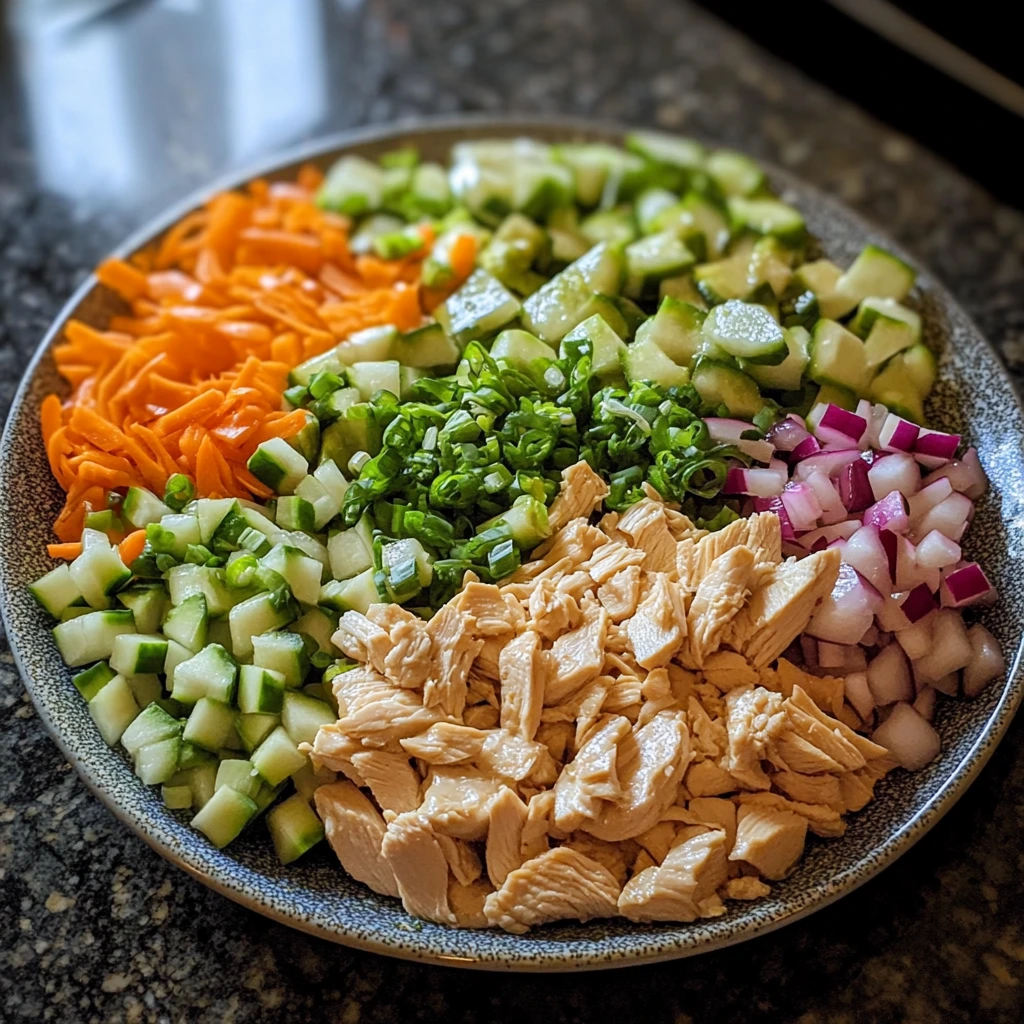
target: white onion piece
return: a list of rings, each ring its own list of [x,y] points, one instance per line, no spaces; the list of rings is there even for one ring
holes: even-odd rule
[[[995,637],[980,623],[971,627],[968,634],[972,650],[972,658],[963,671],[963,688],[965,696],[976,697],[987,684],[1005,672],[1005,660],[998,642]]]
[[[981,465],[976,449],[971,446],[964,454],[962,459],[951,461],[929,473],[924,479],[924,484],[929,484],[938,479],[945,478],[949,480],[954,490],[969,497],[972,501],[976,501],[988,491],[988,479]]]
[[[937,619],[938,611],[923,618],[907,628],[896,632],[897,642],[912,661],[922,658],[929,653],[932,647],[933,628]]]
[[[917,564],[925,569],[942,569],[955,564],[961,559],[961,550],[959,545],[938,530],[932,530],[920,541],[916,548],[915,557]]]
[[[914,696],[914,688],[910,665],[899,644],[886,647],[867,665],[867,678],[875,703],[881,706],[905,700],[912,700]]]
[[[841,563],[837,581],[832,592],[821,602],[806,629],[807,633],[820,639],[839,644],[857,644],[873,623],[874,614],[882,605],[881,595],[849,565]]]
[[[827,546],[837,539],[847,539],[860,529],[860,523],[856,520],[845,520],[836,524],[828,525],[801,535],[798,539],[800,546],[808,551],[815,551]]]
[[[941,749],[940,737],[933,727],[907,703],[899,703],[894,705],[885,722],[876,729],[872,735],[874,741],[887,748],[896,761],[909,771],[922,768],[937,756]]]
[[[908,498],[908,513],[912,524],[916,524],[928,511],[954,493],[950,481],[945,478],[941,478],[922,488]]]
[[[928,652],[913,661],[914,677],[925,683],[930,683],[950,673],[964,668],[971,660],[973,655],[971,642],[960,612],[950,609],[940,609],[934,616],[930,646]]]
[[[818,658],[820,669],[837,669],[844,673],[852,671],[863,671],[867,665],[866,656],[862,647],[858,645],[841,645],[819,640],[818,645]]]
[[[901,600],[906,594],[898,593],[894,595],[883,595],[883,604],[877,615],[878,625],[883,632],[882,636],[888,633],[895,633],[909,628],[912,624],[901,608]]]
[[[909,499],[921,489],[921,479],[920,468],[912,456],[904,453],[895,453],[872,463],[869,469],[868,478],[875,500],[880,500],[893,491],[898,491]]]
[[[800,645],[804,663],[808,668],[813,669],[818,667],[818,657],[817,653],[818,643],[813,637],[802,635],[800,638]]]
[[[941,581],[939,570],[928,569],[921,566],[917,563],[915,546],[907,537],[896,537],[896,566],[895,587],[896,591],[912,591],[922,584],[928,587],[933,593],[938,590]]]
[[[922,684],[922,688],[926,685],[943,694],[952,697],[957,697],[960,690],[960,674],[957,672],[952,672],[928,684]]]
[[[876,625],[872,625],[863,636],[860,643],[864,647],[873,647],[877,645],[880,633],[879,629]]]
[[[847,540],[842,556],[844,562],[852,566],[878,590],[880,594],[889,594],[893,587],[893,581],[890,575],[888,556],[881,542],[878,528],[872,525],[862,527]]]
[[[973,514],[973,503],[964,495],[953,493],[929,510],[912,526],[911,537],[915,542],[933,530],[937,530],[953,541],[958,541],[962,537]]]
[[[792,481],[787,483],[781,494],[781,499],[787,511],[794,530],[801,532],[809,531],[815,528],[822,513],[822,509],[819,503],[815,492],[809,483]]]
[[[862,720],[868,721],[875,707],[874,698],[869,687],[867,673],[862,671],[848,674],[845,678],[844,694],[846,699],[851,705]]]
[[[913,702],[912,708],[928,722],[933,722],[937,699],[936,696],[936,690],[929,686],[925,686],[917,695]]]

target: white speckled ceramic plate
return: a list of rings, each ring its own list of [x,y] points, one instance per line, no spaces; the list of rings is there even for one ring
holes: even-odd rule
[[[941,353],[941,375],[928,409],[933,424],[962,433],[977,447],[992,484],[967,537],[967,555],[981,559],[1003,598],[984,618],[1006,651],[1010,672],[973,701],[942,702],[936,722],[944,743],[941,756],[919,773],[895,772],[877,788],[877,799],[852,819],[848,833],[840,840],[811,840],[805,857],[791,877],[773,887],[770,897],[752,904],[731,903],[725,916],[697,923],[638,927],[622,920],[552,925],[521,937],[498,932],[458,931],[411,920],[396,901],[381,897],[347,878],[324,845],[292,867],[279,866],[264,829],[253,829],[223,852],[214,849],[134,777],[126,757],[103,744],[58,655],[46,619],[24,588],[50,567],[45,548],[62,496],[49,471],[39,435],[38,408],[44,394],[62,388],[49,351],[70,316],[103,327],[118,301],[91,277],[73,296],[41,344],[14,402],[0,448],[0,602],[14,655],[43,722],[87,784],[116,815],[161,854],[225,896],[284,923],[331,940],[390,955],[454,965],[511,970],[592,969],[681,957],[748,939],[806,915],[858,887],[908,849],[962,796],[1002,737],[1024,694],[1021,666],[1024,599],[1024,414],[1009,380],[989,345],[945,290],[922,269],[916,299],[925,317],[927,342]],[[453,142],[470,136],[531,135],[550,140],[620,137],[615,129],[571,122],[463,120],[360,132],[322,140],[203,191],[143,230],[118,250],[125,256],[159,235],[212,191],[235,186],[256,175],[287,179],[303,161],[326,164],[345,151],[374,155],[402,143],[415,143],[429,157],[444,159]],[[870,240],[912,258],[833,200],[781,173],[771,175],[785,198],[799,205],[828,256],[845,264]]]

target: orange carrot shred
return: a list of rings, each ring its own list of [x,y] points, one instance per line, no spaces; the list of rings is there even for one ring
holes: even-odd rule
[[[139,529],[130,533],[122,540],[118,546],[119,553],[121,560],[125,565],[129,565],[141,555],[146,542],[146,529]]]

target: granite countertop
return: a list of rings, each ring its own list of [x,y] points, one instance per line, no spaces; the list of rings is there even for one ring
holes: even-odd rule
[[[999,205],[940,161],[824,91],[688,3],[630,0],[617,4],[533,0],[324,2],[294,2],[271,28],[304,56],[290,71],[319,80],[311,119],[273,110],[253,129],[253,112],[237,102],[258,84],[240,58],[261,52],[251,22],[226,3],[210,32],[203,4],[128,5],[101,17],[100,29],[71,25],[69,41],[28,24],[19,62],[0,58],[0,411],[5,411],[22,368],[52,317],[95,257],[158,207],[247,155],[327,130],[409,116],[468,110],[572,113],[695,131],[775,161],[841,198],[892,233],[943,278],[1019,375],[1024,371],[1024,216]],[[1019,1021],[1024,1013],[1024,859],[1019,838],[1024,816],[1024,722],[1017,721],[965,800],[896,865],[836,906],[749,944],[687,961],[583,976],[514,977],[463,973],[382,959],[306,937],[237,907],[165,863],[90,796],[42,729],[2,641],[0,652],[0,1020],[175,1022],[482,1020],[621,1020],[824,1022]],[[101,148],[132,140],[135,166],[89,164]],[[74,77],[100,68],[117,70],[113,91],[105,78],[75,94]],[[56,70],[65,93],[51,110],[38,83]],[[129,136],[115,134],[116,100],[129,102]],[[90,45],[94,36],[107,40],[98,65],[89,65]],[[29,103],[22,105],[14,77],[19,66]],[[232,80],[245,86],[221,103]],[[52,61],[71,51],[81,63]]]

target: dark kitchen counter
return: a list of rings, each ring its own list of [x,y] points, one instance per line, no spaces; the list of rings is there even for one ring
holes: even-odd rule
[[[526,0],[456,1],[292,2],[265,6],[258,25],[244,4],[109,4],[97,23],[74,24],[79,5],[38,5],[64,11],[55,25],[41,12],[18,27],[22,42],[0,50],[0,414],[4,413],[22,369],[50,320],[95,257],[158,208],[233,165],[305,137],[358,124],[465,110],[570,113],[693,131],[771,159],[845,200],[908,246],[949,285],[1018,375],[1024,373],[1024,220],[915,145],[837,99],[690,5],[662,0],[625,0],[620,4]],[[45,733],[0,642],[0,1020],[224,1022],[584,1021],[973,1022],[1019,1021],[1024,1014],[1024,754],[1019,720],[965,799],[903,859],[854,895],[805,921],[743,946],[678,963],[575,977],[486,976],[396,962],[334,946],[275,925],[215,895],[160,859],[90,796]]]

